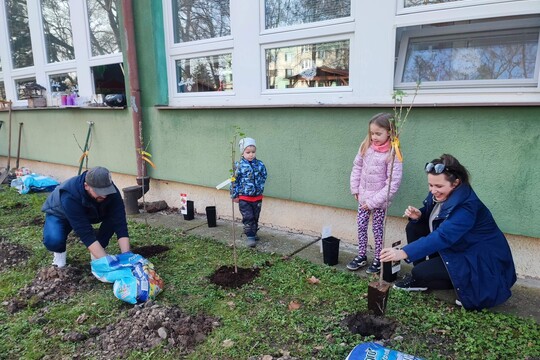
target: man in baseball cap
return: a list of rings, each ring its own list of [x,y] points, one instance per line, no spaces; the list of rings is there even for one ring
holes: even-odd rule
[[[73,230],[88,249],[91,254],[92,259],[98,259],[107,255],[105,250],[112,236],[116,233],[121,254],[131,251],[124,204],[120,192],[114,184],[109,170],[103,167],[95,167],[80,175],[70,178],[57,187],[49,196],[41,209],[45,214],[45,222],[43,232],[43,243],[46,248],[54,253],[53,265],[63,268],[66,264],[66,244],[69,233]],[[101,223],[97,234],[92,225]]]

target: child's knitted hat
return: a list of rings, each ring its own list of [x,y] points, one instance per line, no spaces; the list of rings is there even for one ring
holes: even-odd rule
[[[248,138],[244,138],[239,141],[239,146],[241,154],[243,154],[245,149],[250,146],[252,146],[256,147],[256,143],[254,139],[250,138],[246,137]]]

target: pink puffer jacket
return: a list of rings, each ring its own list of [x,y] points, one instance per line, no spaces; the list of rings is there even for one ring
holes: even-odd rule
[[[352,194],[358,194],[358,200],[361,205],[366,204],[371,209],[386,208],[388,187],[391,165],[391,159],[388,159],[388,152],[382,153],[369,148],[364,156],[359,153],[356,155],[350,177],[350,189]],[[394,166],[392,174],[392,182],[390,187],[389,200],[389,206],[400,185],[402,176],[402,163],[396,158],[394,162]]]

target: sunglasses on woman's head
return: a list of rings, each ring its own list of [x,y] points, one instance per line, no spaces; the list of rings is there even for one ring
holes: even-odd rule
[[[440,174],[444,172],[446,168],[444,164],[441,163],[435,164],[431,163],[426,163],[425,168],[426,173],[429,173],[433,171],[436,174]]]

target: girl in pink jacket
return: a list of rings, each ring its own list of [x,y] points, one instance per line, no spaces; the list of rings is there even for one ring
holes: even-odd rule
[[[355,271],[367,264],[366,250],[368,241],[368,226],[370,215],[372,214],[372,226],[375,242],[375,255],[372,265],[367,269],[366,273],[379,273],[381,264],[379,259],[383,244],[383,228],[386,209],[400,186],[402,175],[402,163],[395,157],[389,193],[388,189],[392,164],[392,157],[390,137],[391,131],[394,131],[392,121],[393,115],[386,113],[379,113],[372,117],[369,123],[368,133],[360,146],[359,151],[355,158],[350,178],[350,191],[358,202],[358,214],[357,218],[358,230],[358,255],[346,266],[350,270]]]

